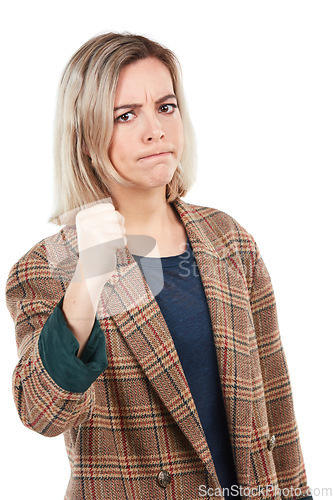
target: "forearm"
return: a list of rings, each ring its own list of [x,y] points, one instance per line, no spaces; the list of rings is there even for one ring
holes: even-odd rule
[[[74,276],[66,291],[63,302],[62,310],[68,325],[73,334],[78,341],[80,346],[77,356],[80,357],[86,345],[92,330],[94,323],[99,299],[103,286],[103,281],[98,277],[87,280],[85,279],[82,267],[79,259]]]

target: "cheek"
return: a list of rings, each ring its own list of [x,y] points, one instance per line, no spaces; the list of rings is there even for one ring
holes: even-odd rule
[[[109,150],[109,157],[112,163],[112,159],[115,161],[120,160],[125,157],[126,157],[126,151],[128,151],[128,141],[124,138],[122,133],[117,130],[118,131],[114,131],[111,144]]]

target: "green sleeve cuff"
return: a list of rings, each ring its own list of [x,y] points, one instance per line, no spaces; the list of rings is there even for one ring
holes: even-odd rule
[[[70,392],[81,393],[85,392],[104,370],[108,364],[106,350],[106,346],[104,333],[97,318],[95,320],[92,331],[85,348],[80,358],[76,357],[79,349],[79,343],[68,326],[62,310],[63,297],[45,323],[40,335],[38,345],[40,356],[45,369],[58,386],[65,390]]]

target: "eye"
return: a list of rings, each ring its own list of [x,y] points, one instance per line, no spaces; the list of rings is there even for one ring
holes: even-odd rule
[[[174,111],[178,106],[175,104],[167,103],[169,104],[164,104],[159,108],[162,112],[162,113],[166,114],[170,114],[174,112]]]
[[[115,118],[115,122],[119,122],[124,123],[132,120],[131,115],[134,116],[134,113],[131,111],[129,111]]]

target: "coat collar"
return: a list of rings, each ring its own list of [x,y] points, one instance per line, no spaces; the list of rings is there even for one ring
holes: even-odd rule
[[[172,203],[178,213],[188,235],[198,267],[208,303],[217,355],[221,384],[234,457],[239,483],[247,484],[249,471],[252,407],[252,394],[248,330],[239,332],[237,321],[237,301],[241,301],[236,289],[244,286],[242,279],[234,270],[230,264],[229,253],[226,247],[212,230],[209,220],[212,211],[205,213],[204,207],[199,207],[189,204],[178,198]],[[157,393],[207,468],[208,472],[214,472],[214,466],[197,411],[169,330],[158,305],[130,252],[126,249],[117,253],[117,263],[120,281],[116,287],[106,286],[103,291],[98,312],[99,317],[106,314],[107,304],[121,304],[123,310],[112,315],[113,320]]]

